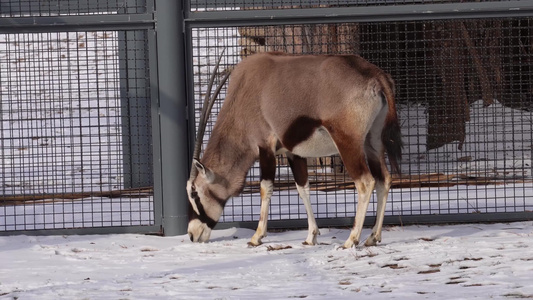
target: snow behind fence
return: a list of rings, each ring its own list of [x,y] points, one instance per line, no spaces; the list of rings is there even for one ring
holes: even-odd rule
[[[118,53],[120,40],[118,31],[98,31],[94,32],[77,32],[6,34],[0,35],[0,92],[1,101],[0,120],[0,231],[144,225],[154,224],[152,190],[131,189],[124,177],[129,175],[124,173],[125,160],[130,159],[124,149],[129,141],[129,128],[125,130],[124,124],[131,117],[125,108],[125,100],[121,98],[120,81],[125,71]],[[130,80],[147,80],[131,78]],[[149,136],[146,141],[150,145]]]
[[[415,61],[412,52],[428,50],[408,47],[402,51],[401,45],[412,42],[400,40],[392,33],[383,33],[380,26],[341,24],[332,31],[331,25],[312,25],[263,26],[251,27],[193,28],[192,35],[194,82],[197,119],[209,76],[217,59],[224,49],[223,67],[220,76],[247,55],[258,52],[275,50],[293,52],[322,53],[333,48],[345,49],[340,34],[341,27],[361,26],[359,39],[361,55],[395,75],[396,86],[404,92],[399,95],[397,106],[405,145],[402,164],[402,174],[395,177],[385,215],[404,216],[437,215],[442,216],[464,214],[527,212],[533,210],[532,151],[532,125],[533,115],[529,109],[505,105],[496,98],[489,106],[482,100],[469,100],[468,119],[465,123],[465,135],[463,144],[456,141],[433,149],[427,149],[427,140],[429,123],[428,100],[410,90],[413,84],[426,88],[425,93],[440,93],[428,85],[429,78],[416,77],[422,74],[436,74],[435,65]],[[311,201],[317,218],[353,217],[355,213],[357,194],[347,173],[339,172],[339,161],[309,160],[310,167]],[[274,220],[305,219],[306,213],[292,182],[292,176],[285,161],[281,157],[278,162],[276,189],[272,198],[269,217]],[[222,218],[223,222],[242,222],[259,219],[260,204],[259,189],[259,168],[257,162],[249,173],[243,195],[233,198],[226,207]],[[409,22],[393,22],[381,26],[387,28],[419,28]],[[407,50],[405,62],[398,63],[397,57],[391,61],[388,54],[395,49],[399,52]],[[203,142],[207,142],[221,104],[222,100],[213,108],[214,113]],[[384,38],[378,48],[370,36],[381,34]],[[501,76],[520,76],[521,80],[528,77],[532,69],[523,68],[530,71],[519,75],[511,73]],[[376,204],[373,196],[368,215],[375,215]],[[336,40],[337,45],[328,44],[332,32],[339,35]],[[434,28],[447,27],[439,23],[435,23]],[[465,78],[476,75],[467,73]],[[451,114],[450,123],[456,117]],[[525,100],[521,105],[529,106]],[[344,43],[352,42],[345,38]],[[223,90],[220,99],[225,97]]]
[[[0,152],[0,231],[154,225],[154,205],[151,186],[132,187],[125,178],[124,162],[129,157],[123,146],[129,142],[130,129],[124,127],[131,116],[121,100],[121,80],[125,75],[124,66],[131,62],[121,61],[120,50],[121,36],[117,31],[0,35]],[[398,108],[405,145],[401,176],[396,176],[385,214],[399,216],[524,212],[533,210],[532,155],[532,115],[530,111],[506,106],[497,101],[486,107],[482,101],[471,101],[463,149],[458,149],[459,143],[453,142],[438,148],[427,150],[426,141],[429,113],[424,99],[400,99]],[[242,59],[243,42],[238,28],[201,28],[192,30],[192,58],[195,102],[199,111],[211,69],[225,46],[222,73]],[[350,179],[339,164],[324,159],[311,162],[310,177],[312,189],[311,202],[318,218],[354,217],[357,194],[350,184]],[[277,188],[271,203],[271,220],[306,219],[305,211],[290,180],[292,175],[281,157],[278,168]],[[221,222],[256,221],[259,217],[260,200],[257,185],[259,170],[256,164],[249,173],[243,195],[230,200],[224,212]],[[220,107],[218,102],[208,127],[206,143]],[[394,79],[401,88],[410,75],[402,69],[403,75]],[[380,54],[361,54],[380,65]],[[375,199],[368,210],[370,215],[375,214]],[[147,59],[139,54],[138,61]]]

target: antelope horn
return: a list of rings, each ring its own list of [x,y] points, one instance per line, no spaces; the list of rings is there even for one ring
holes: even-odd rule
[[[200,153],[206,126],[210,113],[216,99],[225,83],[229,77],[232,71],[228,71],[219,84],[214,94],[210,97],[213,85],[216,75],[218,69],[225,50],[224,48],[218,60],[214,70],[211,75],[206,94],[204,100],[202,110],[200,117],[200,121],[193,153],[193,160],[199,160]],[[193,181],[198,175],[198,171],[196,167],[192,164],[191,171],[189,181]]]

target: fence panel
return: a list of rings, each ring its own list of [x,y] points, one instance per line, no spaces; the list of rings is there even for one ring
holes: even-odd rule
[[[192,0],[189,7],[190,11],[223,10],[260,10],[271,9],[273,10],[288,9],[322,8],[327,7],[353,7],[376,6],[391,6],[425,4],[442,4],[457,3],[480,2],[494,2],[511,1],[509,0],[485,0],[481,1],[477,0],[303,0],[280,0],[274,1],[252,0]]]
[[[0,0],[0,233],[25,232],[77,232],[158,231],[164,228],[166,234],[182,234],[186,227],[185,171],[189,165],[185,142],[187,113],[197,116],[210,72],[224,47],[223,73],[247,56],[260,51],[282,51],[296,54],[357,53],[391,73],[396,81],[399,112],[405,144],[401,175],[396,174],[387,210],[387,222],[434,222],[531,219],[533,191],[531,162],[533,138],[531,132],[532,26],[533,8],[529,1],[389,0],[317,1],[192,1],[178,2],[142,0],[62,0],[42,2],[19,0]],[[349,225],[353,220],[357,194],[338,157],[310,159],[313,207],[322,225]],[[278,227],[305,225],[305,210],[299,200],[284,158],[279,156],[277,186],[271,205],[271,218]],[[231,200],[222,218],[223,226],[254,226],[259,214],[258,165],[251,168],[243,194]],[[186,107],[183,86],[186,72],[190,99]],[[221,105],[219,101],[207,129],[211,130]],[[179,33],[183,31],[181,17],[185,15],[185,42]],[[184,61],[183,42],[188,48]],[[373,206],[368,215],[376,214]]]
[[[101,15],[118,14],[135,14],[144,13],[148,11],[150,1],[142,0],[59,0],[43,1],[21,0],[0,0],[0,11],[3,17],[36,17],[65,15],[74,16],[97,14]]]
[[[159,231],[161,208],[154,200],[153,186],[152,123],[152,103],[153,95],[151,79],[156,65],[151,56],[150,19],[145,24],[117,25],[116,19],[107,22],[105,17],[123,14],[141,14],[153,9],[145,0],[103,1],[27,1],[1,0],[0,5],[0,149],[0,233],[21,232],[61,232],[65,229],[78,229],[82,232],[127,231]],[[36,21],[32,27],[28,17]],[[141,26],[145,29],[127,29]]]
[[[386,16],[387,21],[373,22],[344,22],[349,16],[343,16],[343,22],[337,22],[315,10],[301,24],[282,12],[288,8],[303,7],[299,4],[272,2],[250,5],[256,10],[267,9],[272,18],[253,19],[253,13],[238,11],[254,1],[230,1],[214,6],[208,1],[191,1],[191,13],[188,22],[191,52],[190,62],[193,81],[190,87],[198,118],[203,95],[216,60],[226,47],[220,77],[245,57],[254,53],[268,51],[281,51],[294,54],[359,54],[391,74],[396,82],[398,110],[405,147],[401,166],[402,174],[395,174],[386,214],[388,223],[478,221],[531,219],[533,206],[532,148],[533,60],[533,22],[530,5],[520,13],[528,12],[530,16],[507,17],[508,10],[502,10],[501,17],[492,10],[491,4],[504,5],[503,1],[484,1],[482,8],[487,15],[477,18],[417,16],[414,21],[405,21],[402,14],[395,20],[394,12]],[[316,159],[309,159],[313,209],[322,225],[350,225],[353,220],[358,195],[338,156]],[[299,198],[284,157],[278,157],[276,187],[270,208],[270,217],[275,227],[305,226],[305,209]],[[221,221],[227,226],[236,225],[254,227],[259,217],[260,204],[259,187],[259,169],[257,163],[249,172],[242,195],[231,199],[226,207]],[[326,11],[332,5],[364,5],[378,17],[380,7],[370,7],[377,3],[385,5],[406,5],[443,4],[460,1],[326,1],[317,4]],[[208,124],[204,148],[226,94],[223,90]],[[368,215],[375,216],[376,203],[373,198]],[[227,10],[228,19],[218,18],[225,14]],[[513,1],[511,6],[521,1]]]

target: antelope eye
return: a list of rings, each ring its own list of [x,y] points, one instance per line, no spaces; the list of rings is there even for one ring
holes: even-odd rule
[[[197,198],[198,197],[198,193],[196,191],[192,191],[191,193],[191,197],[193,198]]]

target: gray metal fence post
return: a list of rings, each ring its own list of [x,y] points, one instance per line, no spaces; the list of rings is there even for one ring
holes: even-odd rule
[[[185,233],[187,226],[187,202],[185,188],[188,175],[188,134],[186,114],[187,107],[185,71],[185,58],[183,30],[184,26],[182,11],[182,1],[156,0],[157,35],[158,77],[160,108],[160,116],[161,152],[158,162],[161,166],[163,206],[163,229],[165,235],[176,235]]]

